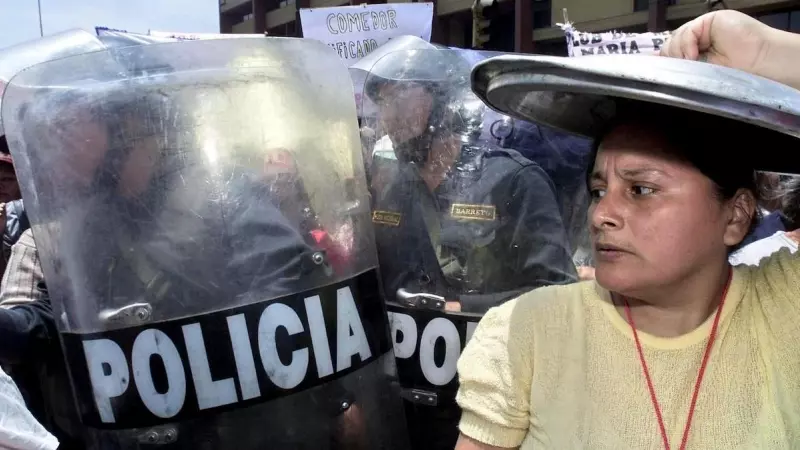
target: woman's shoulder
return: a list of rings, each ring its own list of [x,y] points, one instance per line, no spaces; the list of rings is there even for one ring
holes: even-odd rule
[[[503,325],[531,327],[536,323],[567,323],[569,318],[585,307],[586,301],[594,295],[597,286],[595,281],[585,281],[562,285],[554,285],[537,288],[488,311],[482,320],[487,325]],[[541,320],[546,317],[546,321]]]
[[[793,298],[800,288],[800,253],[796,252],[796,247],[783,247],[773,253],[759,262],[758,266],[754,267],[744,267],[740,266],[736,269],[749,272],[756,291],[762,294],[768,292],[775,294],[791,294]]]
[[[750,266],[742,265],[735,267],[736,277],[741,279],[742,293],[742,300],[747,304],[756,305],[754,312],[761,312],[767,315],[766,319],[775,327],[780,328],[779,324],[795,327],[795,323],[800,319],[800,308],[795,307],[800,300],[797,295],[800,290],[800,253],[788,247],[784,247],[767,257],[760,260],[757,266]]]
[[[560,285],[554,285],[541,287],[528,292],[517,298],[516,301],[523,303],[527,307],[539,309],[562,308],[569,304],[582,302],[586,296],[590,294],[595,290],[596,282],[593,280]]]

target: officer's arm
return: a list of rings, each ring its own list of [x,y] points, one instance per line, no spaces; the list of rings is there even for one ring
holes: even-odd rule
[[[575,266],[572,260],[566,231],[562,221],[552,182],[543,170],[537,165],[529,165],[517,171],[511,178],[507,197],[508,201],[506,212],[512,221],[507,230],[508,247],[504,249],[502,260],[506,262],[510,282],[506,283],[509,289],[495,294],[471,295],[463,295],[459,297],[464,312],[484,312],[488,309],[538,287],[555,284],[568,284],[578,280]]]
[[[38,349],[48,345],[56,338],[57,334],[53,313],[49,300],[45,295],[43,299],[10,308],[0,309],[0,364],[16,364],[24,361],[28,358],[39,353]]]
[[[8,266],[3,278],[0,304],[6,308],[0,308],[0,362],[10,364],[18,362],[32,354],[36,354],[36,349],[50,344],[57,336],[53,313],[44,283],[44,279],[38,254],[31,230],[27,229],[13,246]]]
[[[514,233],[509,250],[509,257],[516,258],[519,270],[514,273],[519,277],[519,283],[532,288],[555,284],[566,284],[574,282],[578,279],[567,234],[556,198],[555,188],[550,178],[542,168],[537,165],[531,165],[519,171],[513,181],[509,214],[516,219]]]
[[[241,294],[248,295],[257,294],[264,298],[291,294],[308,282],[304,277],[313,266],[309,261],[312,250],[305,242],[298,229],[298,225],[290,223],[278,208],[272,204],[267,190],[263,186],[253,185],[244,187],[243,196],[232,212],[230,219],[229,236],[231,247],[231,256],[227,263],[227,283],[233,284],[233,289]]]

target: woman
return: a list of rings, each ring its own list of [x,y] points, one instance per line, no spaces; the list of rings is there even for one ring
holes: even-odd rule
[[[726,258],[754,226],[756,207],[754,179],[743,158],[730,157],[729,148],[750,149],[748,126],[722,128],[722,119],[659,107],[636,106],[618,116],[614,124],[597,138],[597,152],[587,179],[593,196],[589,217],[596,263],[596,282],[542,288],[490,311],[483,319],[459,362],[460,388],[458,400],[463,412],[458,450],[521,449],[747,449],[784,449],[800,441],[800,355],[795,348],[800,335],[800,311],[797,294],[800,289],[800,261],[784,250],[757,268],[731,269]],[[708,61],[747,70],[800,89],[800,67],[796,67],[800,38],[768,27],[738,12],[722,11],[703,16],[678,29],[661,54],[692,59],[704,54]],[[657,114],[651,120],[643,112]]]

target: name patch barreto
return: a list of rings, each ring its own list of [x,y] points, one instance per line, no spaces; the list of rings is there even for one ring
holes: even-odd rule
[[[454,204],[451,206],[450,215],[454,218],[464,220],[473,220],[492,221],[496,220],[496,207],[492,205],[460,204]]]

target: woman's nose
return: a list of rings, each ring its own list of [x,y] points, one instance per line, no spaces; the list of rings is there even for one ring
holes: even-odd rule
[[[620,210],[620,205],[614,199],[609,191],[604,196],[597,199],[594,203],[590,212],[590,218],[592,227],[599,230],[620,228],[622,224],[622,218]]]

